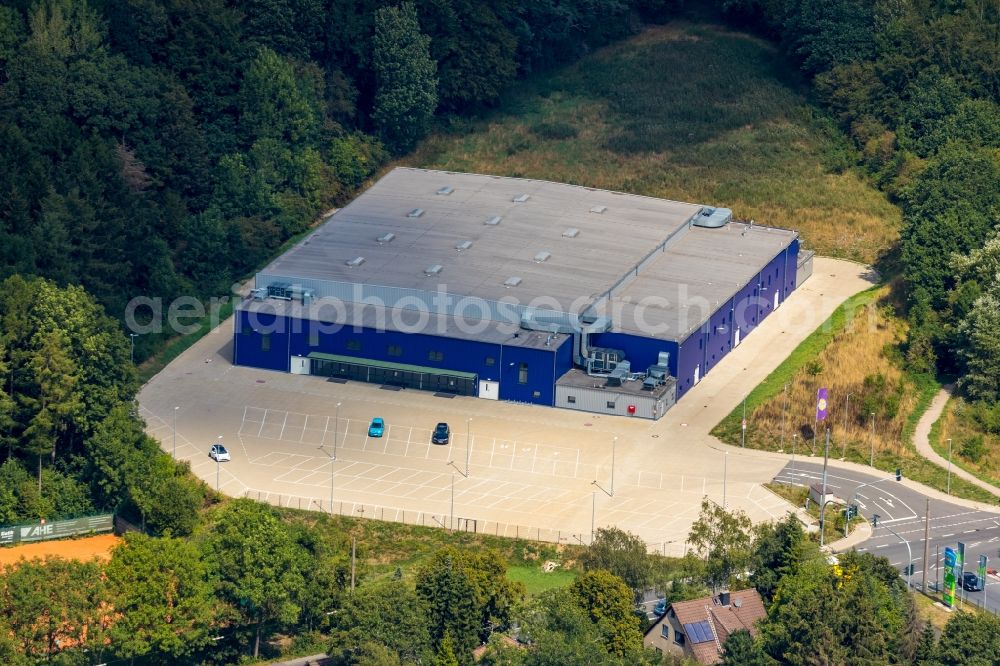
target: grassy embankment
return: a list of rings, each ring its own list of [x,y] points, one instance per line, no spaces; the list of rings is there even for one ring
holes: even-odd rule
[[[997,430],[1000,423],[992,423],[998,418],[981,406],[969,403],[959,396],[949,400],[940,418],[932,427],[929,437],[932,448],[943,457],[948,458],[950,437],[952,463],[991,484],[1000,487],[1000,435]],[[1000,407],[996,407],[992,410],[1000,416]],[[954,485],[954,475],[951,480]]]
[[[905,323],[895,315],[887,301],[889,286],[870,289],[850,299],[792,352],[788,358],[747,396],[747,445],[757,449],[790,451],[794,444],[799,455],[822,457],[822,426],[814,446],[813,439],[816,389],[821,386],[828,388],[830,401],[827,423],[831,430],[831,456],[868,464],[874,447],[874,466],[889,473],[900,467],[906,477],[945,491],[947,471],[919,456],[911,442],[915,426],[939,387],[932,378],[907,374],[901,367],[895,351],[905,332]],[[741,405],[716,426],[713,433],[725,442],[740,443]],[[953,477],[951,487],[954,495],[996,504],[999,500],[977,486]],[[847,394],[852,394],[849,412],[847,408]]]

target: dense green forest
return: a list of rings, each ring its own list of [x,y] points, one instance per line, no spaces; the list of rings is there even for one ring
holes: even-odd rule
[[[900,277],[911,327],[904,354],[911,369],[956,377],[965,395],[988,406],[1000,400],[1000,281],[997,239],[1000,207],[1000,1],[987,0],[719,0],[719,6],[732,23],[760,31],[776,41],[811,80],[817,94],[856,145],[861,165],[903,210],[901,245],[881,260],[880,267],[888,278]],[[1000,418],[992,413],[983,422],[1000,434]]]
[[[918,619],[900,577],[883,559],[855,554],[830,567],[793,521],[752,530],[744,519],[706,506],[690,537],[699,554],[667,565],[625,534],[587,552],[573,586],[531,598],[507,578],[504,560],[486,550],[444,550],[405,575],[367,577],[351,592],[346,534],[303,525],[249,500],[222,502],[145,435],[134,400],[139,383],[121,321],[132,298],[218,295],[331,206],[345,199],[393,155],[405,154],[428,132],[489,108],[520,78],[565,62],[688,8],[682,0],[444,0],[342,2],[333,0],[33,0],[0,5],[0,358],[0,524],[113,510],[132,518],[154,536],[130,535],[108,563],[36,562],[4,570],[0,580],[0,662],[90,664],[120,659],[151,663],[232,663],[267,647],[273,633],[297,634],[345,664],[470,663],[472,648],[487,642],[486,664],[635,664],[659,659],[641,647],[640,620],[632,612],[632,594],[652,583],[677,600],[720,586],[756,586],[768,602],[769,616],[756,639],[737,633],[726,646],[726,664],[896,663],[923,666],[988,663],[998,653],[996,618],[956,614],[939,644]],[[856,147],[857,165],[903,209],[901,245],[880,259],[882,272],[903,290],[911,329],[904,356],[911,369],[956,377],[987,423],[1000,430],[1000,170],[1000,1],[980,0],[716,0],[725,19],[778,41]],[[153,351],[166,334],[138,338],[138,359]],[[499,638],[517,626],[523,641],[514,647]]]
[[[438,117],[472,113],[494,104],[518,76],[573,59],[591,49],[636,31],[641,17],[668,16],[671,0],[419,0],[412,4],[387,1],[253,0],[246,2],[166,0],[35,0],[5,2],[0,16],[0,275],[41,275],[62,284],[82,284],[114,317],[121,317],[129,300],[139,295],[169,300],[179,295],[228,294],[230,282],[267,258],[282,241],[306,228],[322,210],[344,199],[393,153],[410,149]],[[156,335],[137,339],[139,359],[160,344]]]

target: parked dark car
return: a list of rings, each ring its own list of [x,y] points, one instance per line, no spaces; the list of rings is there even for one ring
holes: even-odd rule
[[[450,442],[450,429],[448,423],[438,423],[433,432],[431,440],[433,444],[446,445]]]
[[[976,573],[968,572],[964,572],[962,580],[962,588],[967,591],[981,591],[982,589],[978,575]]]
[[[667,601],[665,598],[659,600],[655,606],[653,612],[657,616],[663,616],[666,612],[667,605]]]

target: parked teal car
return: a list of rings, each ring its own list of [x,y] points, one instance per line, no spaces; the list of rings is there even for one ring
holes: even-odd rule
[[[381,438],[384,433],[385,425],[383,419],[380,417],[375,417],[370,424],[368,431],[368,436]]]

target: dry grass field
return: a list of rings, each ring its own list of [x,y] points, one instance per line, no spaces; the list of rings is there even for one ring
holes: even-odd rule
[[[871,262],[898,238],[899,212],[883,195],[848,167],[852,160],[844,139],[809,102],[797,74],[787,68],[776,49],[764,41],[716,26],[677,23],[649,28],[632,39],[599,50],[570,67],[521,82],[498,109],[477,120],[461,121],[425,140],[403,163],[431,168],[537,178],[733,208],[737,217],[801,231],[806,246],[822,254]]]

